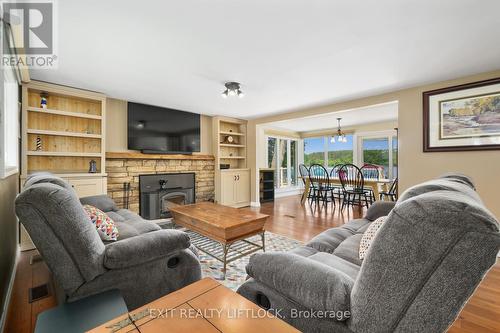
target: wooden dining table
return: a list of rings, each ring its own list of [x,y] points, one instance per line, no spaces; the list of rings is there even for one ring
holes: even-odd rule
[[[375,200],[379,200],[379,185],[381,185],[383,191],[387,191],[387,185],[393,182],[389,179],[370,179],[366,178],[364,181],[364,186],[372,189],[375,197]],[[309,193],[311,189],[311,181],[310,177],[305,177],[305,188],[301,198],[301,203],[304,204],[308,197]],[[332,178],[328,178],[330,185],[336,185],[341,186],[341,182],[339,178],[335,178],[331,177]],[[318,178],[312,177],[314,182],[325,183],[327,182],[327,178],[317,177]]]

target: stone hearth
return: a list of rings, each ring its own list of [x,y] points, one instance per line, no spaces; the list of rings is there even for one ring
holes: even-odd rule
[[[139,175],[172,173],[195,172],[196,202],[214,200],[214,158],[210,155],[176,155],[172,156],[164,155],[151,155],[136,153],[108,153],[106,156],[107,187],[108,195],[113,198],[120,208],[124,207],[124,183],[130,182],[129,203],[129,209],[139,214]]]

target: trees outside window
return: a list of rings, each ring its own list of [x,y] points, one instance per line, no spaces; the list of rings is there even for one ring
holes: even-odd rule
[[[273,168],[275,171],[275,187],[281,189],[295,186],[299,183],[297,181],[298,159],[298,149],[297,151],[298,141],[294,139],[271,137],[267,137],[267,164],[269,168]]]

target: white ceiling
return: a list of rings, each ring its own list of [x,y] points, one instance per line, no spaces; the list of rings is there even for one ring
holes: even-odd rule
[[[206,114],[215,114],[250,118],[348,99],[500,68],[499,17],[500,1],[496,0],[270,0],[184,0],[180,1],[80,0],[58,1],[59,69],[32,72],[32,78],[103,92],[112,97]],[[220,97],[224,81],[240,81],[246,94],[244,99]]]
[[[343,128],[381,122],[396,121],[398,116],[398,103],[396,102],[382,104],[361,108],[323,114],[300,118],[268,123],[264,127],[277,130],[300,132],[307,132],[311,131],[337,129],[337,118],[342,118],[341,125]]]

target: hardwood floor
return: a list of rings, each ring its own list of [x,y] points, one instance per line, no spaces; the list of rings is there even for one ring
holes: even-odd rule
[[[38,251],[26,251],[21,253],[17,266],[16,274],[6,321],[5,329],[4,333],[30,333],[34,331],[37,315],[45,310],[53,307],[57,305],[49,270],[44,262],[40,260],[30,264],[30,261],[33,256],[37,257]],[[29,288],[35,287],[46,283],[50,284],[51,296],[39,300],[29,304]]]
[[[292,196],[277,199],[275,202],[265,203],[259,208],[245,208],[259,211],[270,216],[265,227],[267,231],[282,235],[305,242],[327,229],[340,226],[354,218],[358,218],[364,215],[365,209],[361,211],[357,209],[351,210],[346,209],[342,214],[339,209],[333,209],[331,203],[320,208],[315,205],[308,205],[310,204],[300,205],[300,196]]]
[[[332,206],[320,209],[306,205],[302,206],[298,196],[277,199],[274,203],[264,203],[261,208],[250,208],[271,216],[266,225],[266,230],[302,241],[307,241],[324,230],[341,225],[349,220],[363,215],[365,211],[347,211],[343,214],[339,214],[338,210],[332,211]],[[45,283],[51,283],[48,269],[44,262],[39,261],[30,265],[30,258],[37,251],[28,251],[22,253],[19,261],[11,301],[7,318],[5,333],[33,333],[36,317],[39,313],[56,305],[55,296],[51,296],[32,303],[28,303],[28,288]],[[466,305],[449,331],[451,333],[487,333],[500,332],[500,262],[497,263],[487,275]]]

